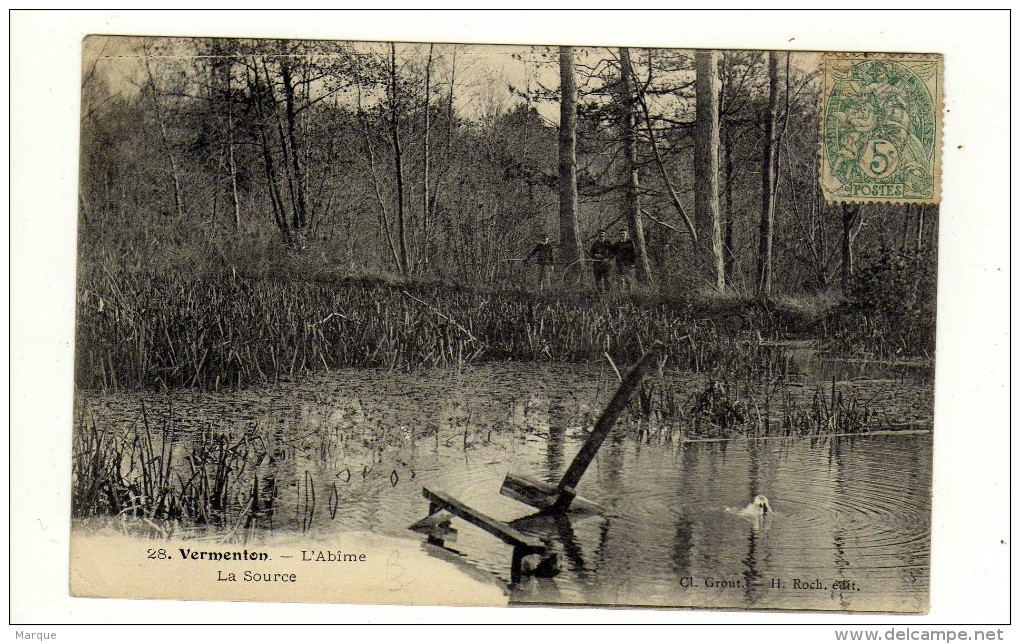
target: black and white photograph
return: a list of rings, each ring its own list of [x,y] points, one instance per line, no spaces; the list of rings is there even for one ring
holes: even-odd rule
[[[420,39],[350,39],[235,31],[175,35],[156,28],[146,33],[88,32],[80,41],[76,212],[63,213],[73,232],[73,389],[65,428],[71,598],[432,606],[712,609],[924,616],[932,609],[935,446],[945,428],[937,413],[936,354],[943,352],[943,197],[953,198],[944,157],[965,147],[949,137],[952,58],[939,49],[772,48],[714,48],[676,36],[665,46],[628,45],[626,39],[512,44]]]

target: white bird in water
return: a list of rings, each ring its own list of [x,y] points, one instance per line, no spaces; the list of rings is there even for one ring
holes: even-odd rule
[[[756,528],[760,528],[763,522],[767,517],[775,515],[768,498],[763,495],[757,495],[746,507],[740,508],[726,507],[725,511],[745,518],[752,521]]]

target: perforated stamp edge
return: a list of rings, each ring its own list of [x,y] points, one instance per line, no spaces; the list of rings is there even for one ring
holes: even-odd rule
[[[821,87],[819,92],[818,121],[818,182],[826,203],[830,205],[849,204],[867,204],[874,203],[931,205],[940,203],[943,144],[944,94],[944,56],[939,53],[820,52],[819,73]],[[930,195],[911,196],[881,193],[877,194],[848,194],[841,179],[833,174],[826,148],[825,130],[827,122],[825,113],[836,81],[828,72],[828,62],[833,61],[883,61],[902,63],[934,63],[931,92],[932,107],[934,115],[934,131],[929,171],[931,176],[932,184]],[[871,185],[889,185],[877,183]]]

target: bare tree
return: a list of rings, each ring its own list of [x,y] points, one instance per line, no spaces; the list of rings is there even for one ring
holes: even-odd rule
[[[381,190],[379,176],[375,159],[375,153],[371,128],[367,114],[362,103],[362,90],[359,85],[358,92],[358,110],[361,118],[365,144],[369,165],[369,171],[371,178],[374,195],[379,209],[378,215],[383,232],[394,263],[399,273],[404,274],[403,265],[395,243],[391,229],[389,213]]]
[[[565,269],[582,258],[577,205],[576,138],[576,108],[577,94],[575,81],[573,48],[567,46],[561,47],[559,53],[561,86],[560,91],[559,159],[560,264]]]
[[[227,154],[231,185],[231,199],[233,208],[235,229],[241,226],[241,214],[238,184],[238,170],[235,152],[234,104],[232,82],[233,66],[229,58],[225,64],[226,88],[226,98],[228,102],[227,115]]]
[[[400,137],[399,124],[399,91],[395,44],[390,42],[389,81],[387,88],[388,93],[387,97],[390,117],[389,125],[392,147],[397,199],[397,233],[400,258],[399,266],[402,273],[406,274],[409,268],[408,258],[407,227],[405,219],[403,153]]]
[[[167,122],[168,118],[160,102],[160,93],[157,88],[155,76],[152,65],[149,47],[143,42],[142,48],[143,54],[143,63],[146,71],[147,81],[160,134],[161,141],[169,162],[170,172],[172,182],[175,211],[178,218],[183,218],[185,210],[181,186],[181,175],[176,152],[169,136]]]
[[[621,70],[620,75],[623,102],[622,135],[624,152],[623,156],[625,180],[625,199],[624,210],[637,255],[638,267],[638,281],[642,284],[648,285],[652,283],[652,276],[648,259],[640,205],[640,187],[637,145],[636,94],[633,81],[633,71],[629,48],[619,48]]]
[[[861,204],[844,204],[842,206],[842,227],[841,250],[842,261],[841,270],[841,284],[844,294],[848,292],[851,279],[854,273],[854,243],[864,224],[864,218]]]
[[[425,241],[427,241],[430,216],[430,179],[429,175],[430,165],[431,103],[431,75],[433,63],[434,44],[430,44],[425,69],[425,81],[423,102],[424,106],[424,113],[423,117],[424,123],[422,148],[422,241],[418,245],[420,252],[417,264],[419,270],[428,252]]]
[[[779,137],[777,124],[778,112],[779,77],[779,52],[769,51],[769,81],[768,108],[765,123],[765,147],[762,162],[762,202],[759,231],[758,267],[755,291],[757,295],[768,295],[772,292],[773,270],[772,262],[773,246],[773,235],[779,160]]]
[[[270,199],[274,220],[285,244],[291,244],[293,237],[288,221],[287,212],[281,194],[278,171],[268,130],[271,111],[276,107],[266,81],[262,79],[257,57],[253,56],[246,67],[247,83],[251,90],[262,154],[264,171],[266,176],[266,188]]]
[[[435,174],[434,185],[429,194],[426,210],[423,215],[421,252],[419,256],[419,270],[425,264],[429,264],[432,251],[434,234],[440,195],[444,186],[444,180],[452,166],[452,161],[455,117],[454,104],[456,81],[457,59],[458,45],[451,45],[450,70],[445,110],[446,125],[445,138],[445,155],[437,165]],[[431,127],[427,121],[426,126],[426,132],[430,131]],[[427,174],[431,165],[431,160],[425,170]],[[432,59],[432,48],[430,44],[430,63]]]
[[[683,221],[690,236],[692,245],[696,247],[697,243],[697,233],[694,223],[683,206],[666,169],[665,161],[657,141],[655,129],[653,125],[653,121],[646,97],[646,87],[651,84],[654,67],[651,51],[648,52],[648,77],[643,87],[638,81],[636,74],[633,74],[637,100],[642,109],[646,130],[656,167],[659,173],[660,177],[668,192],[671,203]]]
[[[922,204],[918,206],[917,221],[916,245],[915,249],[919,251],[923,248],[923,243],[925,223],[925,217],[927,209],[927,206]]]
[[[308,224],[308,211],[306,195],[306,183],[297,136],[296,88],[293,68],[295,64],[287,48],[287,41],[281,41],[280,48],[283,53],[279,58],[280,77],[282,82],[286,137],[280,132],[281,145],[285,158],[289,157],[288,185],[293,205],[293,226],[295,230],[303,230]],[[278,129],[284,129],[284,124],[279,124]]]
[[[739,263],[737,233],[738,210],[736,197],[739,169],[737,162],[738,148],[747,138],[756,138],[757,122],[749,113],[754,111],[751,98],[758,95],[756,70],[761,63],[762,53],[751,51],[739,52],[727,51],[722,53],[722,88],[720,98],[720,117],[723,142],[723,165],[725,210],[723,247],[726,282],[731,286],[737,282]]]
[[[708,277],[718,291],[724,291],[726,286],[719,203],[719,162],[720,132],[719,109],[720,81],[718,73],[719,54],[715,51],[698,51],[695,56],[696,62],[696,110],[695,139],[695,223],[698,233],[699,255],[703,273]]]

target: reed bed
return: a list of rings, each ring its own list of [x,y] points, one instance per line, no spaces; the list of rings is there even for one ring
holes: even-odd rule
[[[260,525],[261,519],[271,520],[276,493],[274,476],[265,475],[260,479],[257,469],[267,457],[264,439],[250,431],[237,438],[207,429],[183,441],[173,424],[172,412],[160,420],[158,427],[152,426],[143,405],[141,418],[126,431],[103,427],[85,411],[79,412],[74,432],[72,455],[72,516],[77,519],[114,516],[138,520],[166,533],[169,527],[212,526],[234,532]]]
[[[740,340],[735,329],[750,323],[758,339],[779,333],[758,315],[744,320],[726,320],[725,330],[711,319],[694,317],[688,306],[660,299],[544,296],[521,292],[487,292],[432,285],[397,285],[359,280],[321,282],[279,281],[230,275],[203,279],[105,272],[82,280],[78,300],[76,377],[78,386],[87,389],[195,388],[209,390],[296,378],[300,373],[356,367],[408,370],[510,360],[571,362],[598,360],[608,351],[620,363],[632,363],[655,338],[666,343],[663,367],[703,372],[721,370],[763,379],[783,372],[783,350],[763,342]]]
[[[155,401],[96,409],[82,400],[76,419],[73,443],[72,516],[77,520],[114,518],[162,537],[190,532],[222,535],[226,539],[245,540],[256,530],[282,528],[306,531],[325,521],[345,520],[341,509],[352,495],[382,495],[399,486],[415,485],[414,450],[471,452],[506,449],[537,433],[526,407],[519,418],[514,395],[488,407],[505,411],[476,418],[470,410],[455,409],[446,417],[405,423],[392,416],[378,415],[374,407],[357,402],[339,406],[323,401],[330,411],[271,420],[233,422],[229,416],[198,419],[172,402],[181,394],[171,392],[165,402]],[[620,423],[619,431],[638,440],[655,437],[667,441],[712,438],[751,438],[780,436],[823,437],[895,428],[895,423],[855,387],[834,382],[810,387],[774,381],[738,380],[666,373],[646,379],[631,404],[629,416]],[[558,412],[556,427],[591,426],[598,411],[576,397]],[[551,428],[552,411],[541,407],[536,411],[541,433]]]
[[[934,313],[929,311],[911,311],[899,316],[890,315],[879,311],[862,311],[848,310],[836,308],[821,322],[819,336],[825,339],[833,353],[849,356],[865,356],[872,359],[901,360],[907,355],[930,362],[934,356],[936,330]]]
[[[802,437],[855,434],[906,427],[912,428],[911,424],[896,421],[883,412],[864,394],[852,389],[840,390],[834,378],[828,385],[816,384],[809,388],[801,385],[790,385],[778,379],[761,385],[750,381],[731,380],[727,382],[710,377],[703,388],[682,387],[661,378],[645,381],[630,405],[629,412],[632,419],[648,423],[661,431],[678,432],[683,438],[756,438],[776,436]]]

